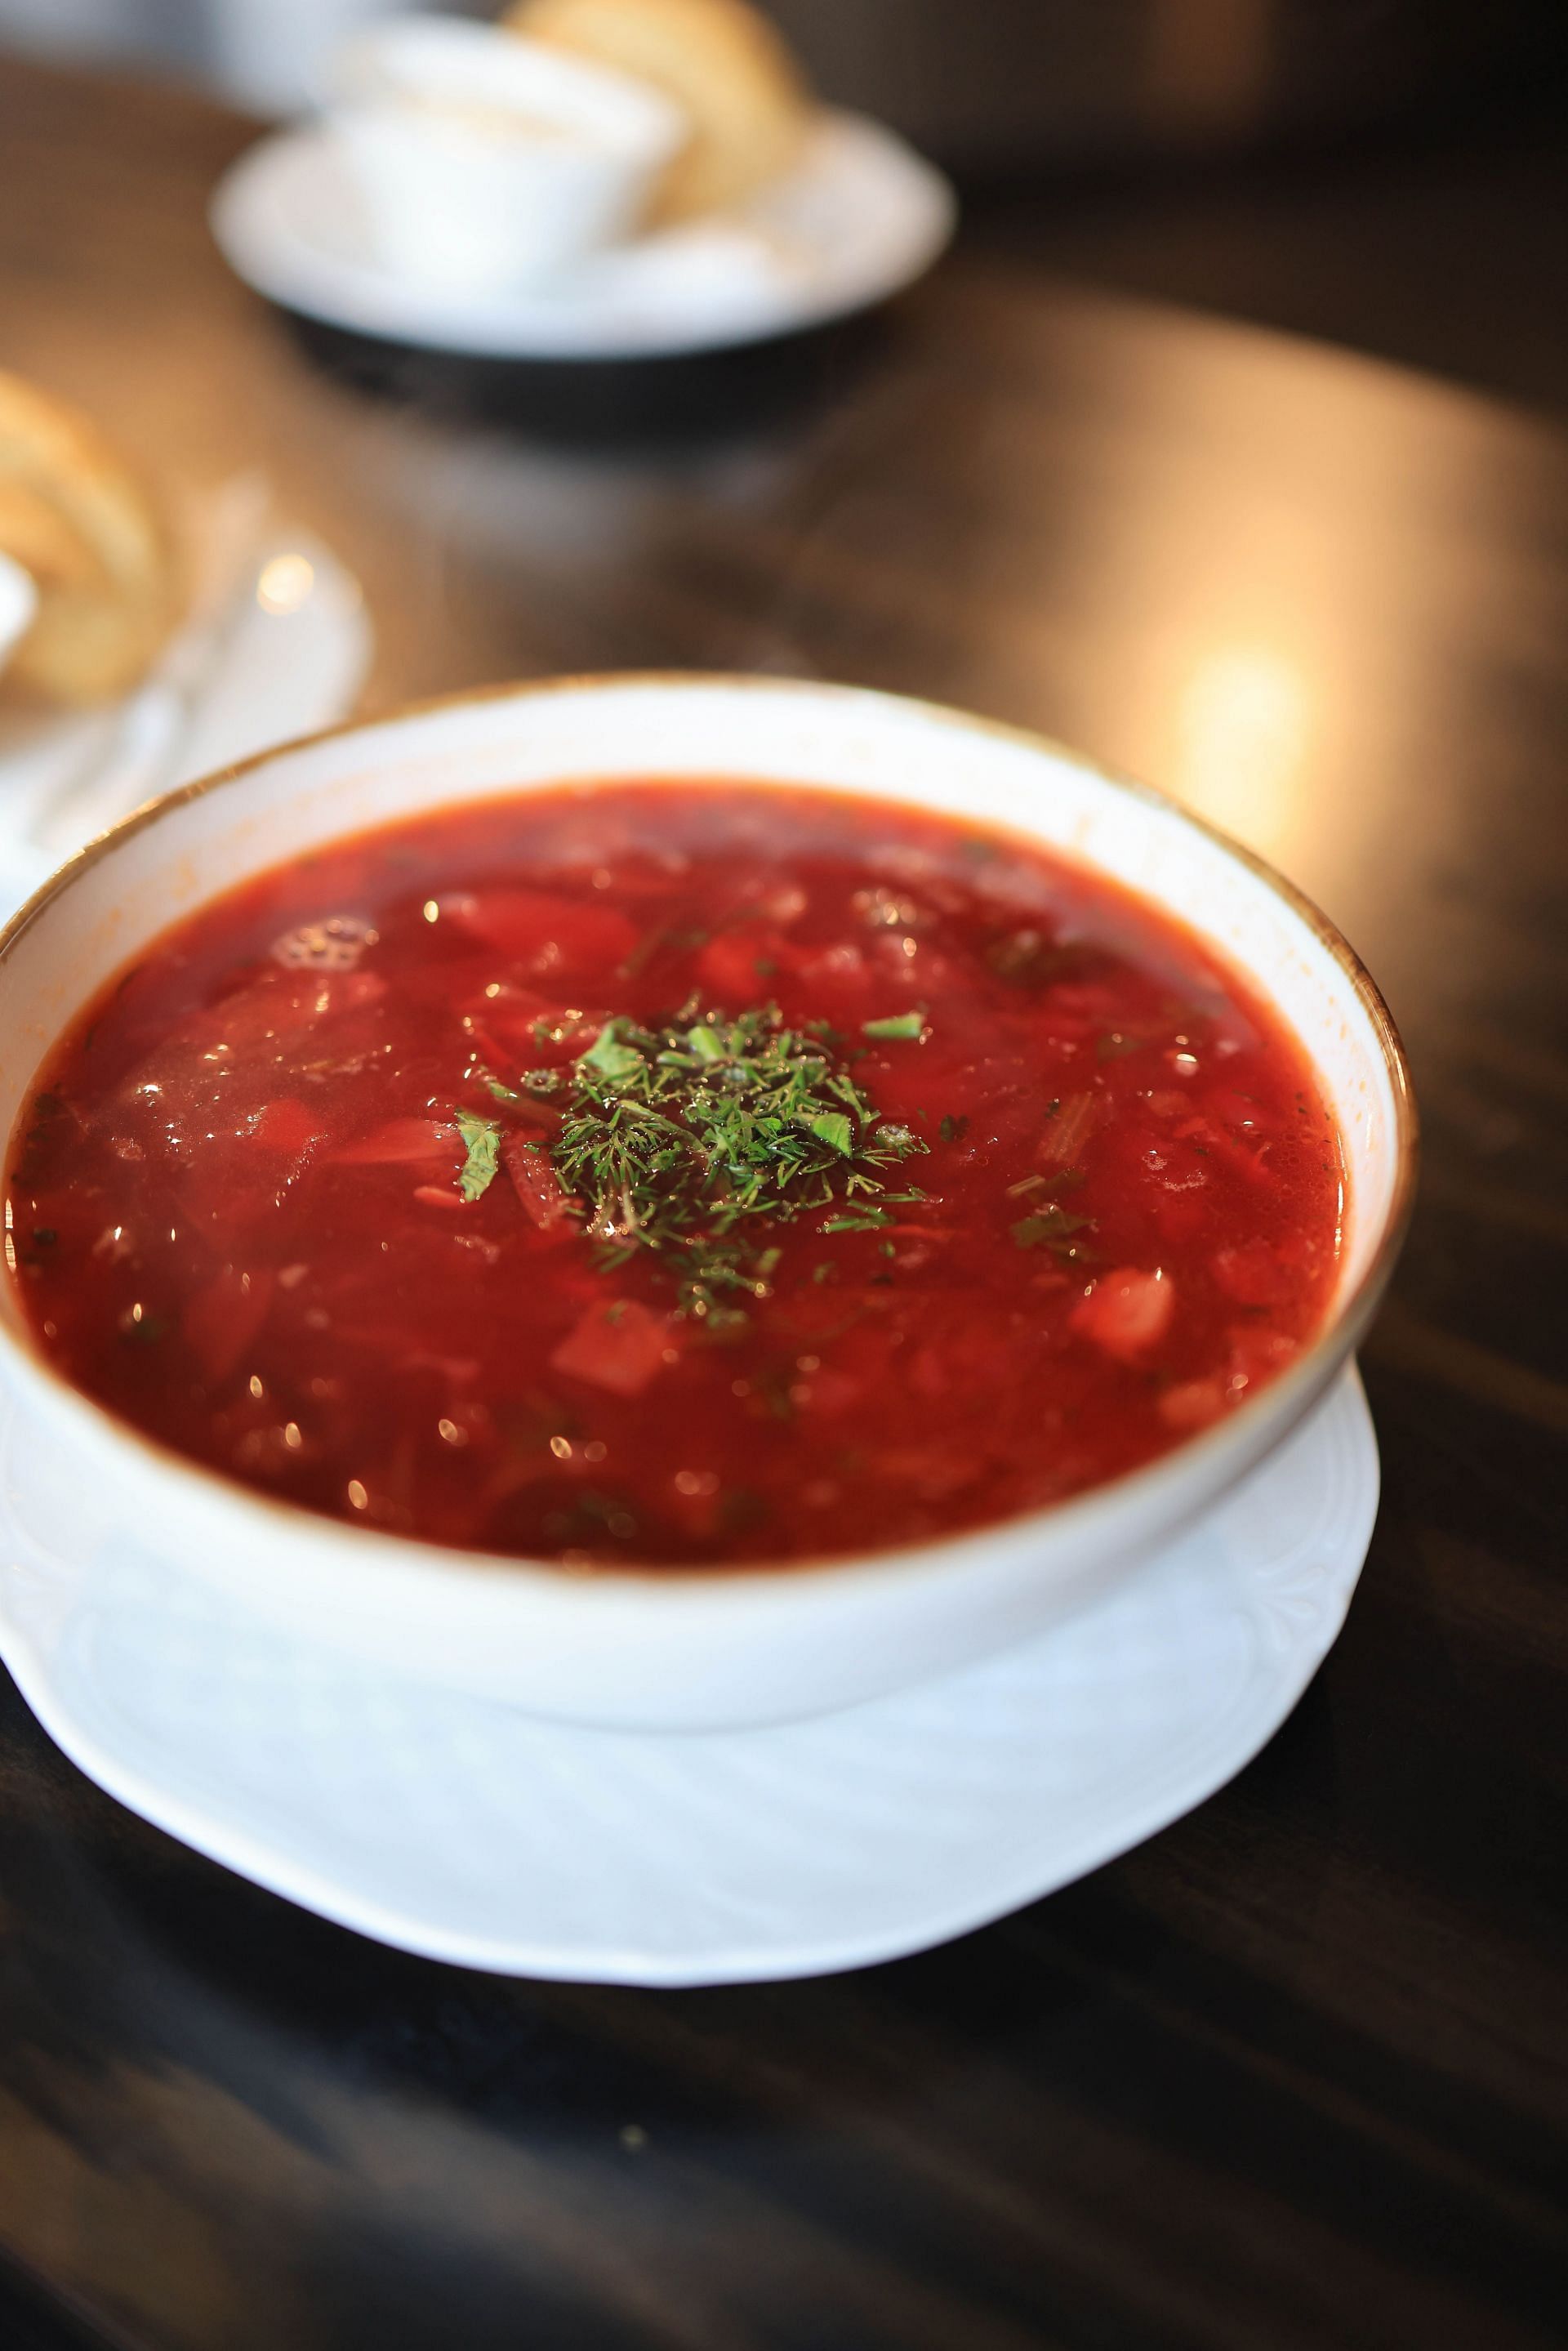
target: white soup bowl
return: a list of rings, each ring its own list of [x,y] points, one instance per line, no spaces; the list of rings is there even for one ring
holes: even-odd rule
[[[1350,1186],[1345,1247],[1324,1327],[1290,1369],[1215,1426],[1146,1467],[1061,1505],[918,1547],[780,1568],[573,1573],[554,1565],[458,1552],[327,1519],[261,1496],[152,1443],[69,1386],[36,1351],[11,1284],[0,1298],[0,1371],[33,1441],[61,1451],[82,1521],[68,1539],[109,1573],[129,1533],[290,1629],[420,1677],[582,1723],[691,1729],[753,1724],[823,1713],[919,1681],[1030,1637],[1147,1560],[1277,1447],[1332,1381],[1366,1325],[1400,1241],[1413,1182],[1416,1131],[1402,1053],[1383,1003],[1349,948],[1318,913],[1258,862],[1156,793],[1108,777],[1050,743],[950,710],[856,689],[738,677],[655,674],[523,684],[287,745],[155,802],[82,852],[0,935],[0,1130],[11,1133],[41,1059],[86,999],[172,924],[254,873],[358,831],[452,805],[586,778],[711,778],[818,786],[993,820],[1102,872],[1180,917],[1254,981],[1304,1045],[1342,1137]]]

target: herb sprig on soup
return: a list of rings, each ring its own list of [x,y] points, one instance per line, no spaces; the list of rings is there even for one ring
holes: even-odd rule
[[[1130,893],[1020,839],[898,804],[784,787],[627,782],[532,791],[369,832],[249,882],[172,928],[75,1021],[45,1064],[10,1149],[6,1250],[37,1345],[72,1383],[154,1439],[265,1492],[327,1514],[437,1542],[590,1566],[788,1561],[926,1541],[1058,1501],[1148,1461],[1220,1418],[1284,1368],[1319,1328],[1334,1279],[1343,1207],[1343,1160],[1304,1054],[1278,1017],[1194,936]]]

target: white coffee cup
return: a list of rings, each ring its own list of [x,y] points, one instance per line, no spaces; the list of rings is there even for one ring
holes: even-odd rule
[[[385,266],[426,283],[467,291],[531,286],[633,228],[658,173],[678,150],[686,132],[681,111],[661,95],[632,79],[488,26],[433,16],[411,16],[365,32],[340,49],[330,68],[328,120],[358,187],[373,250]]]

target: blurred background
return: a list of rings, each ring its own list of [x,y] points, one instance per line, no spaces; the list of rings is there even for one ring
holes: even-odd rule
[[[774,0],[772,12],[826,98],[888,119],[956,174],[966,200],[966,237],[1110,284],[1327,338],[1542,405],[1568,404],[1568,339],[1561,332],[1561,225],[1568,212],[1568,0]],[[0,0],[0,72],[5,47],[182,77],[263,116],[307,107],[320,57],[353,26],[392,12],[392,0]],[[488,15],[482,0],[449,0],[451,14]]]

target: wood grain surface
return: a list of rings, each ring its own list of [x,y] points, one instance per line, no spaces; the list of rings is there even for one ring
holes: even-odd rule
[[[1020,262],[961,253],[866,337],[828,344],[785,380],[765,364],[695,389],[711,429],[656,439],[671,384],[584,386],[597,436],[564,445],[491,423],[496,389],[437,378],[370,395],[316,358],[223,271],[203,227],[207,191],[248,130],[196,99],[0,64],[0,360],[88,402],[174,492],[257,466],[363,578],[379,640],[368,707],[504,675],[673,664],[830,676],[933,695],[1043,728],[1173,791],[1276,860],[1342,923],[1386,987],[1412,1053],[1428,1144],[1417,1228],[1365,1363],[1386,1465],[1383,1515],[1345,1636],[1288,1725],[1240,1779],[1189,1819],[1081,1885],[941,1952],[820,1983],[664,1995],[514,1984],[399,1957],[298,1912],[196,1858],[103,1797],[56,1752],[0,1676],[0,2240],[15,2271],[0,2307],[17,2344],[116,2343],[145,2351],[1547,2351],[1563,2312],[1564,1260],[1568,1253],[1567,453],[1545,425],[1436,383],[1308,344],[1048,281]]]

